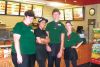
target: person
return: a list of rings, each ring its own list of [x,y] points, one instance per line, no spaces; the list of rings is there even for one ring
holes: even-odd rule
[[[72,63],[73,67],[77,67],[77,62],[78,56],[76,50],[82,43],[84,41],[81,41],[81,40],[77,33],[73,32],[72,30],[72,26],[70,22],[71,21],[67,21],[65,27],[66,28],[65,35],[65,42],[64,40],[65,44],[64,47],[65,45],[64,54],[64,58],[66,66],[66,67],[70,67],[70,60]]]
[[[53,67],[55,61],[55,67],[60,67],[60,62],[62,55],[63,48],[64,42],[64,36],[65,28],[63,24],[62,25],[61,21],[59,21],[60,14],[59,10],[55,8],[52,12],[52,15],[54,20],[47,24],[46,29],[48,35],[50,39],[50,41],[49,45],[46,46],[48,53],[49,51],[48,56],[48,67]]]
[[[86,40],[85,33],[83,29],[83,26],[78,26],[76,31],[80,37],[83,42],[83,44],[86,44]]]
[[[32,28],[32,26],[30,25],[35,17],[35,16],[32,10],[29,10],[24,13],[25,15],[24,20],[20,22],[16,23],[16,24],[13,29],[13,36],[14,42],[12,46],[12,53],[11,51],[12,59],[13,63],[15,67],[34,67],[35,61],[36,57],[35,59],[36,48],[34,31]]]
[[[45,64],[47,55],[46,46],[49,42],[50,41],[48,36],[47,35],[46,31],[45,30],[45,26],[48,21],[48,20],[43,17],[40,17],[38,21],[39,23],[39,24],[38,28],[34,30],[34,32],[36,36],[36,58],[39,65],[39,67],[45,67]]]

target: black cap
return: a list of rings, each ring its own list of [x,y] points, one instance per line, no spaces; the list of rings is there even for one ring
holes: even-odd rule
[[[25,11],[24,15],[27,16],[34,17],[35,18],[34,12],[32,10],[29,10]]]
[[[44,20],[45,20],[46,24],[48,21],[48,19],[43,18],[45,17],[40,17],[38,20],[39,23]]]

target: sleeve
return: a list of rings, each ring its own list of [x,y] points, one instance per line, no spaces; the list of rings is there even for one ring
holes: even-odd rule
[[[38,37],[39,37],[39,35],[36,29],[34,31],[35,36]]]
[[[21,34],[21,26],[18,22],[14,27],[12,32],[17,34]]]
[[[82,40],[78,34],[76,32],[76,43],[80,43]]]
[[[64,24],[60,24],[62,25],[61,29],[61,33],[65,33],[65,29],[66,31]]]

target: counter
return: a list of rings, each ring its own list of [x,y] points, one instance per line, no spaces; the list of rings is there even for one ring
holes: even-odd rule
[[[81,45],[77,50],[78,54],[78,62],[77,60],[78,64],[79,65],[84,64],[90,62],[91,58],[91,56],[92,44],[83,44],[85,45]],[[13,67],[13,65],[11,59],[11,55],[5,58],[1,58],[0,56],[0,67]],[[65,57],[62,57],[61,62],[61,67],[65,67],[64,58]],[[0,45],[0,47],[11,47],[11,45]],[[36,62],[36,67],[37,67],[37,63]],[[45,63],[47,64],[47,62]],[[46,66],[47,66],[48,65],[46,65]],[[71,65],[71,67],[72,67],[72,66]]]

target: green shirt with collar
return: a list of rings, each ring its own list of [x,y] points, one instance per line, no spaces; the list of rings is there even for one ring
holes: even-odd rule
[[[57,44],[61,42],[61,34],[65,32],[65,27],[60,21],[58,22],[53,21],[49,23],[48,23],[46,27],[46,31],[50,32],[49,33],[50,43],[53,44]]]
[[[33,31],[32,26],[28,26],[26,25],[22,22],[18,22],[13,29],[13,34],[17,34],[21,35],[20,38],[19,42],[20,44],[20,48],[21,54],[34,54],[36,51],[36,46],[35,48],[36,43],[35,45],[35,40],[34,29]],[[12,48],[12,52],[16,53],[14,46],[14,44],[13,42]]]
[[[70,38],[68,38],[67,33],[66,31],[65,36],[65,42],[64,40],[65,44],[65,48],[77,45],[78,43],[82,41],[77,33],[73,32],[71,33]]]

